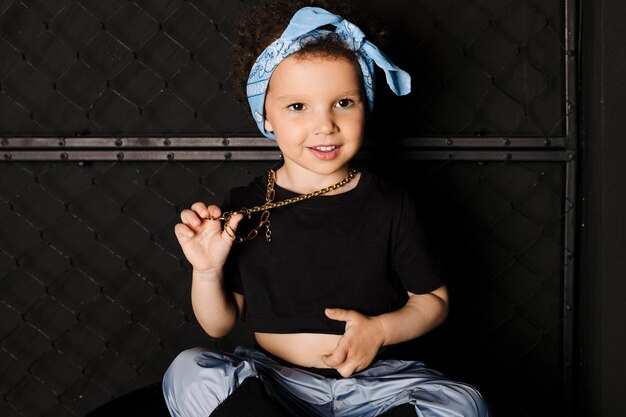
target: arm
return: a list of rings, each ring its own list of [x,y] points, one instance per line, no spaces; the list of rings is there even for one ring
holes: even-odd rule
[[[235,325],[243,309],[244,298],[240,294],[235,294],[225,288],[224,283],[224,265],[233,243],[227,232],[223,230],[220,221],[208,219],[218,217],[222,214],[217,206],[206,207],[203,203],[197,202],[188,210],[183,210],[181,217],[182,223],[175,225],[175,234],[187,259],[193,267],[191,298],[194,313],[201,326],[211,337],[218,338],[227,334]],[[230,221],[230,226],[235,230],[242,216],[237,214]]]
[[[405,305],[399,310],[381,315],[374,318],[379,321],[382,329],[383,341],[383,346],[395,344],[414,339],[427,333],[444,322],[448,312],[448,294],[446,286],[442,286],[437,289],[427,294],[413,294],[409,292],[409,299]]]
[[[223,276],[223,270],[212,272],[199,272],[194,269],[192,279],[191,300],[194,313],[199,323],[206,333],[215,338],[220,338],[228,334],[235,326],[243,311],[244,297],[239,294],[231,292],[224,288]]]
[[[333,353],[324,357],[323,361],[327,366],[337,369],[342,376],[348,376],[367,367],[373,360],[382,346],[386,346],[410,340],[425,334],[439,325],[445,320],[448,310],[448,295],[446,286],[442,286],[430,293],[424,294],[414,294],[409,292],[409,299],[403,307],[395,311],[372,317],[366,316],[353,310],[348,310],[331,308],[326,310],[327,316],[332,319],[346,322],[346,330]]]

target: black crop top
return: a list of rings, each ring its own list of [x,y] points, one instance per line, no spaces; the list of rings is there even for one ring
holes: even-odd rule
[[[229,289],[245,296],[245,317],[252,331],[272,333],[317,333],[344,334],[345,323],[330,320],[323,314],[326,307],[353,309],[370,316],[397,310],[405,304],[408,298],[406,291],[418,294],[431,292],[443,284],[438,261],[426,240],[421,225],[416,216],[415,207],[405,190],[363,170],[356,187],[344,193],[328,196],[320,196],[287,206],[271,210],[272,241],[266,242],[263,228],[254,240],[234,245],[226,265],[226,283]],[[249,186],[233,189],[224,209],[236,209],[258,205],[264,202],[267,176],[257,177]],[[275,202],[298,195],[276,186]],[[243,237],[247,232],[246,227],[257,225],[258,217],[242,223],[237,234]]]

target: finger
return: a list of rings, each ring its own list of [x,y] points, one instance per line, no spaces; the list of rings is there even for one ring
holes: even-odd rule
[[[331,319],[337,321],[342,321],[347,322],[354,318],[355,311],[338,308],[326,308],[325,311],[326,316]]]
[[[239,213],[235,214],[237,215],[232,216],[230,220],[229,221],[229,225],[235,232],[240,222],[243,218],[244,217],[243,214]]]
[[[339,345],[332,354],[322,356],[322,360],[325,365],[331,368],[337,368],[342,366],[345,362],[348,356],[348,351]]]
[[[179,241],[184,241],[191,238],[195,235],[193,231],[187,226],[185,224],[179,223],[175,225],[175,234]]]
[[[192,210],[186,209],[181,212],[181,220],[184,224],[189,225],[196,227],[200,225],[201,221],[199,217],[198,216],[197,212],[196,212]]]
[[[221,216],[221,211],[219,207],[215,205],[211,205],[206,208],[205,218],[211,217],[212,218],[217,218]]]
[[[206,205],[202,202],[195,202],[191,207],[191,209],[195,212],[202,218],[206,218],[208,214],[208,210]]]
[[[357,371],[358,367],[351,363],[349,363],[336,369],[344,378],[349,377],[355,373]]]

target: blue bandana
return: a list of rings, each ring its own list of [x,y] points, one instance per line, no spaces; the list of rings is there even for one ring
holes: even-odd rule
[[[367,111],[371,112],[374,102],[374,92],[375,84],[374,63],[385,72],[387,82],[391,90],[397,95],[407,95],[411,89],[410,75],[396,66],[374,45],[366,39],[364,33],[354,24],[321,8],[309,7],[304,7],[294,14],[289,24],[279,39],[275,41],[266,48],[257,59],[251,70],[247,84],[247,95],[253,117],[261,133],[271,139],[275,140],[274,134],[265,130],[264,123],[264,109],[265,97],[271,76],[278,65],[286,58],[301,49],[312,41],[327,36],[338,36],[348,49],[356,52],[358,62],[362,73],[367,101]],[[335,32],[318,28],[330,25],[337,27]]]

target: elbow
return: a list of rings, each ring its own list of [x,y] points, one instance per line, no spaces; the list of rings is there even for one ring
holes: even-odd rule
[[[438,312],[436,322],[437,326],[441,325],[447,319],[449,312],[449,298],[447,289],[445,285],[430,293],[435,298],[438,308]]]
[[[198,323],[207,335],[214,339],[219,339],[225,337],[233,330],[237,323],[239,318],[235,311],[230,311],[219,313],[212,311],[206,311],[198,308],[194,305],[194,314]]]
[[[213,339],[220,339],[228,335],[232,330],[236,324],[235,322],[226,324],[222,323],[217,326],[212,323],[205,323],[199,322],[202,328],[205,332],[209,336]]]
[[[228,334],[228,332],[218,331],[207,331],[205,328],[205,331],[210,338],[214,340],[218,340],[224,337]]]
[[[437,325],[439,325],[443,324],[448,317],[449,311],[449,305],[447,301],[442,300],[440,304],[440,311],[438,323]]]

